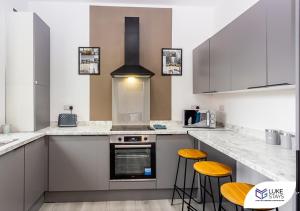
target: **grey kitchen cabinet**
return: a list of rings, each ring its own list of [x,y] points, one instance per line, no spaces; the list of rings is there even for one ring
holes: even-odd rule
[[[12,13],[14,12],[8,14],[7,21],[7,52],[6,97],[6,102],[7,106],[6,115],[7,122],[14,125],[14,131],[31,132],[44,128],[50,125],[50,27],[38,17],[35,13],[29,12],[24,12]]]
[[[283,83],[291,84],[295,84],[295,60],[296,62],[295,53],[295,11],[295,0],[265,0],[267,11],[267,56],[268,78],[268,85],[285,84]]]
[[[210,91],[214,92],[227,91],[231,91],[231,47],[232,49],[231,29],[230,27],[226,27],[210,39]]]
[[[107,136],[50,136],[49,145],[49,191],[82,191],[105,190],[109,190],[109,140]]]
[[[48,154],[48,147],[47,143],[46,138],[41,138],[25,146],[25,211],[31,210],[31,208],[39,199],[43,195],[47,188],[48,158],[47,160]]]
[[[199,46],[193,51],[193,93],[196,94],[207,92],[211,91],[210,90],[209,78],[210,76],[210,54],[210,42],[211,41],[207,40]]]
[[[156,154],[157,174],[157,189],[171,189],[174,187],[174,183],[175,179],[177,166],[178,162],[178,157],[177,150],[184,148],[194,148],[194,139],[188,135],[158,135],[157,138]],[[188,161],[187,166],[187,182],[186,187],[191,187],[193,171],[192,165],[191,161]],[[179,172],[178,177],[178,181],[177,183],[179,187],[183,187],[184,163],[184,159],[181,159]]]
[[[23,211],[24,207],[24,147],[17,149],[6,154],[0,157],[0,210],[7,211]]]
[[[231,31],[232,45],[231,53],[232,83],[232,89],[235,90],[246,89],[250,87],[265,86],[267,81],[266,58],[266,11],[264,1],[260,1],[257,3],[234,21],[228,26]]]
[[[33,14],[33,25],[34,41],[33,39],[34,45],[34,80],[40,85],[50,86],[50,29],[47,25],[39,16],[34,13]]]

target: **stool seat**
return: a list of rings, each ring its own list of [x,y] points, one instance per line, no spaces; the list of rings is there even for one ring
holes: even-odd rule
[[[220,190],[223,197],[233,204],[238,205],[242,207],[244,206],[245,199],[248,193],[254,186],[255,185],[245,183],[231,182],[232,183],[227,183],[222,185]],[[266,211],[273,210],[271,209],[256,209],[254,210]]]
[[[232,174],[232,170],[231,167],[221,163],[212,161],[199,161],[201,162],[196,162],[194,165],[194,170],[203,175],[214,177],[222,177],[229,176]]]
[[[179,156],[187,159],[191,159],[196,160],[203,159],[207,157],[207,153],[203,151],[195,149],[181,149],[177,151]]]
[[[246,196],[250,190],[255,186],[250,184],[244,183],[233,182],[231,183],[227,183],[222,185],[221,188],[221,193],[223,197],[232,203],[236,205],[238,205],[242,207],[244,206],[244,203]]]

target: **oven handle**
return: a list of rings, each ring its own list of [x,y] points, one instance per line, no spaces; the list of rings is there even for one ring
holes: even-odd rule
[[[123,149],[126,148],[124,149],[133,148],[150,148],[153,146],[149,145],[115,145],[115,148],[119,149]]]

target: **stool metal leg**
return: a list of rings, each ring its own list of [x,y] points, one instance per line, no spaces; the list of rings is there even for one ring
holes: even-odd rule
[[[223,198],[220,194],[219,205],[218,211],[221,211],[222,209],[222,202]]]
[[[187,163],[187,159],[185,159],[185,163],[184,176],[184,183],[183,190],[182,205],[182,211],[184,211],[185,199],[185,193],[186,179],[186,173]]]
[[[205,192],[206,188],[206,177],[204,174],[204,183],[203,190],[204,188],[203,192],[204,196],[203,194],[203,209],[201,210],[205,211],[206,197],[206,190]]]
[[[179,155],[178,158],[178,162],[176,174],[174,186],[173,191],[171,203],[172,206],[173,204],[175,194],[175,192],[177,185],[178,171],[179,173],[180,159],[181,159]]]
[[[214,210],[215,211],[216,211],[215,203],[215,199],[214,198],[212,186],[211,179],[212,178],[208,177],[209,181],[210,191],[213,204]]]
[[[192,184],[191,188],[189,201],[188,206],[188,211],[190,210],[190,208],[192,197],[194,184],[196,173],[196,172],[194,169]]]

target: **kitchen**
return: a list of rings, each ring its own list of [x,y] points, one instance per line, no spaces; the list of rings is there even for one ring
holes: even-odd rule
[[[298,125],[295,118],[298,114],[297,98],[298,56],[298,1],[288,1],[276,0],[276,8],[267,0],[248,0],[242,3],[236,0],[224,1],[191,1],[186,5],[179,1],[140,2],[130,1],[97,2],[73,1],[4,1],[1,11],[1,42],[6,48],[1,49],[1,89],[0,122],[3,128],[0,138],[0,173],[0,210],[140,210],[188,210],[189,193],[193,179],[193,162],[187,161],[186,179],[184,181],[184,161],[179,164],[177,187],[182,189],[186,180],[186,189],[184,204],[176,192],[174,206],[171,202],[178,163],[178,149],[197,149],[208,154],[207,160],[223,163],[231,167],[233,180],[255,185],[265,181],[296,181],[296,158],[295,147]],[[266,129],[270,129],[267,137],[273,137],[274,130],[284,131],[281,139],[288,137],[290,146],[266,144]],[[80,54],[84,59],[84,68],[90,62],[89,57],[99,51],[99,57],[94,57],[100,68],[90,74],[81,71]],[[173,68],[182,65],[182,71],[169,72],[163,66],[167,61],[178,62]],[[296,196],[278,210],[296,210]],[[196,176],[194,195],[201,198],[200,175]],[[183,59],[167,59],[164,53],[172,50]],[[212,178],[214,199],[218,200],[218,183]],[[77,127],[58,127],[59,114],[68,113],[61,117],[59,125],[77,123]],[[214,210],[211,197],[207,194],[206,210]],[[232,203],[224,201],[225,210],[235,210]],[[195,204],[189,209],[203,210],[203,203]],[[85,50],[95,46],[93,53]],[[128,17],[129,29],[125,30]],[[136,37],[127,40],[126,35]],[[222,184],[230,181],[225,178]]]

